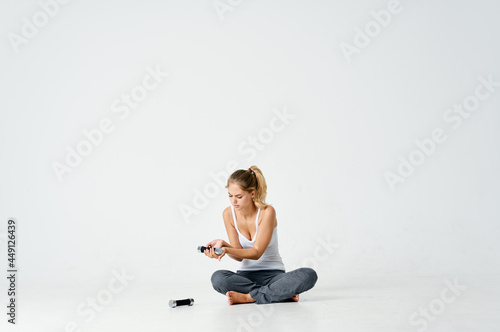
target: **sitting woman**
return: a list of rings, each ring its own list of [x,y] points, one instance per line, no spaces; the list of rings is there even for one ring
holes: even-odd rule
[[[240,262],[239,267],[236,272],[225,270],[214,271],[211,280],[214,290],[227,296],[229,304],[246,303],[256,302],[258,304],[287,301],[299,301],[299,294],[313,288],[318,278],[316,272],[310,268],[300,268],[286,273],[278,247],[276,210],[264,201],[267,193],[267,184],[261,171],[257,166],[253,166],[247,170],[237,170],[229,177],[227,185],[229,198],[231,205],[222,212],[225,226],[230,243],[220,239],[209,242],[205,247],[212,247],[204,252],[206,256],[220,260],[226,255]],[[214,253],[214,248],[222,248],[222,253],[218,255]]]

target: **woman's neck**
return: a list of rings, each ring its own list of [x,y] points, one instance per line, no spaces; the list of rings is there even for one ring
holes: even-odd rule
[[[247,219],[253,215],[258,209],[255,204],[252,204],[252,205],[245,209],[240,209],[239,212],[242,217],[246,219]]]

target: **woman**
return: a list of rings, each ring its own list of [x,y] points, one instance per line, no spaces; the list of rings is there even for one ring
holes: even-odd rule
[[[317,273],[312,268],[301,268],[285,273],[285,268],[278,250],[277,225],[276,213],[274,208],[265,202],[267,191],[267,185],[261,170],[255,165],[246,170],[237,170],[229,177],[227,185],[229,197],[231,205],[222,212],[225,226],[230,243],[220,239],[209,242],[205,247],[212,247],[204,252],[206,256],[220,260],[226,255],[240,262],[236,273],[228,270],[219,270],[213,273],[211,281],[215,290],[227,296],[229,304],[246,303],[256,302],[258,304],[286,301],[299,301],[299,294],[312,288],[317,280]],[[214,253],[214,248],[222,248],[222,253],[218,255]]]

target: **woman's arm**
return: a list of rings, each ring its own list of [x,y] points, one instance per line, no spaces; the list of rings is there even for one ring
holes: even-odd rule
[[[226,230],[230,243],[230,244],[224,241],[225,242],[223,247],[225,248],[242,249],[241,244],[240,244],[237,232],[233,224],[232,219],[232,214],[230,208],[228,208],[223,211],[223,218]],[[228,256],[237,261],[241,262],[242,258],[233,255],[228,253]]]
[[[237,261],[240,262],[244,259],[239,257],[238,257],[231,254],[227,253],[227,251],[226,252],[228,255],[228,256]],[[226,243],[227,245],[222,247],[225,248],[226,250],[228,249],[226,248],[236,249],[230,245],[231,244]]]
[[[205,254],[207,257],[219,259],[220,258],[222,258],[214,252],[214,248],[229,248],[227,247],[233,248],[230,244],[225,241],[221,239],[216,239],[218,240],[212,240],[204,246],[208,249],[205,249]],[[237,257],[232,255],[228,255],[232,258],[238,261],[242,261],[242,258]],[[207,248],[211,247],[211,249]]]

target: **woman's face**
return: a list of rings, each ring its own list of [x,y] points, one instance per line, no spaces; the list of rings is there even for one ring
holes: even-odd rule
[[[229,200],[235,209],[239,209],[246,208],[252,205],[253,203],[253,198],[255,194],[255,190],[251,194],[241,189],[239,185],[235,183],[231,183],[228,187]]]

